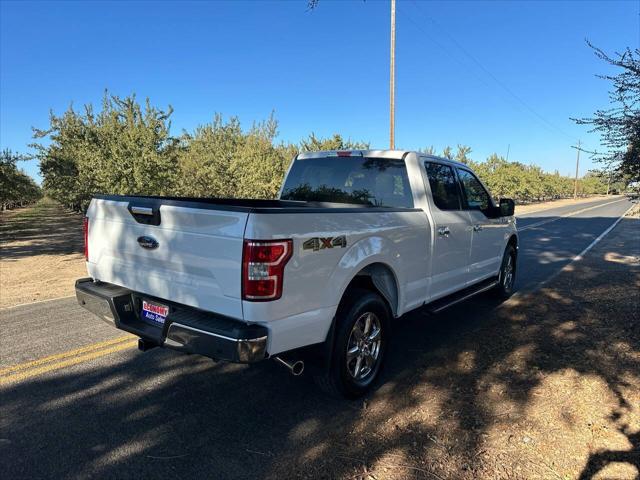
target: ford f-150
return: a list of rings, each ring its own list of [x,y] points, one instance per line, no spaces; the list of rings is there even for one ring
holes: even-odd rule
[[[160,346],[230,362],[253,363],[272,357],[298,375],[307,364],[324,389],[352,398],[365,394],[380,372],[394,319],[419,307],[435,312],[487,289],[505,298],[513,292],[518,246],[513,200],[503,199],[496,203],[473,171],[466,164],[411,151],[353,151],[302,152],[293,159],[277,200],[98,195],[89,204],[84,223],[86,265],[90,276],[76,281],[78,303],[119,329],[138,335],[141,351]]]

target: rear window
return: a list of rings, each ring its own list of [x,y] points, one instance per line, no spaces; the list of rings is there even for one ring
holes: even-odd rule
[[[326,157],[295,160],[284,185],[281,198],[287,200],[333,202],[378,206],[413,208],[413,201],[404,160],[373,158],[355,156],[351,157]]]

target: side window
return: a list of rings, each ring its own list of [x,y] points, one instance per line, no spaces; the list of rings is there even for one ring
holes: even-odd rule
[[[437,208],[441,210],[461,210],[460,192],[452,167],[442,164],[430,162],[425,162],[425,166],[434,202]]]
[[[489,195],[478,179],[471,172],[462,169],[458,169],[458,174],[466,200],[467,208],[485,211],[491,206],[491,201]]]

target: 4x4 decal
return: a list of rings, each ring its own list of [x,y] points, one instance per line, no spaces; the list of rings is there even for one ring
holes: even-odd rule
[[[335,237],[314,237],[307,240],[303,242],[303,250],[309,250],[318,251],[324,249],[338,247],[345,248],[347,245],[346,235],[342,235]]]

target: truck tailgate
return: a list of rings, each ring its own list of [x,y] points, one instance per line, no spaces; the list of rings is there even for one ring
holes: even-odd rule
[[[232,317],[242,319],[241,284],[241,270],[243,235],[249,212],[220,209],[210,206],[203,208],[189,204],[182,206],[178,204],[164,205],[148,202],[143,199],[117,201],[97,198],[92,201],[87,212],[89,223],[88,237],[89,255],[87,266],[90,275],[95,279],[114,284],[139,292]],[[152,217],[130,213],[133,207],[152,210],[156,225],[144,223],[150,221]]]

